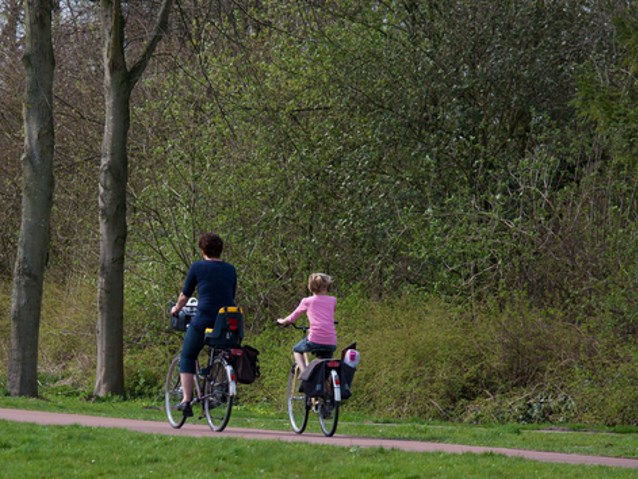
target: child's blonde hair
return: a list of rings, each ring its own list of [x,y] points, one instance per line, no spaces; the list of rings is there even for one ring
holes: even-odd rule
[[[313,293],[323,293],[327,292],[331,285],[333,281],[329,275],[322,273],[311,273],[308,278],[308,289]]]

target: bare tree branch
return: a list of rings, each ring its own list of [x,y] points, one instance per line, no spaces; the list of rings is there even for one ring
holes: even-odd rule
[[[140,78],[147,66],[158,44],[161,40],[166,30],[168,24],[169,14],[172,6],[173,0],[163,0],[162,4],[158,13],[157,20],[152,32],[152,34],[144,50],[139,59],[135,62],[130,71],[129,76],[129,84],[131,91]]]

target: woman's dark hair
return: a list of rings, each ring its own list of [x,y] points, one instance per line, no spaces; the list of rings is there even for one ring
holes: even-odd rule
[[[212,233],[205,233],[200,236],[198,244],[199,248],[204,252],[207,257],[214,258],[219,258],[223,250],[223,242],[219,235]]]

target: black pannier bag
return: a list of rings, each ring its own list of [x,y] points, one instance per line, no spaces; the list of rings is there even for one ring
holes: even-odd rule
[[[207,328],[205,331],[205,344],[217,348],[230,348],[239,346],[243,338],[244,322],[243,311],[241,307],[233,306],[228,306],[220,309],[215,322],[214,328]]]
[[[313,360],[306,368],[300,376],[301,382],[299,392],[302,392],[310,397],[320,397],[324,395],[325,382],[326,376],[326,369],[325,365],[328,360],[318,358]]]
[[[352,383],[356,369],[342,362],[340,366],[341,393],[342,400],[348,399],[352,394]]]
[[[260,375],[260,370],[258,357],[260,353],[256,348],[248,345],[245,345],[240,348],[235,348],[231,349],[231,363],[235,371],[238,382],[244,384],[252,384]]]

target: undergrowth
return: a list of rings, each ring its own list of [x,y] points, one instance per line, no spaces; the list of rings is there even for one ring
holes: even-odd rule
[[[376,301],[354,293],[339,299],[337,311],[339,350],[356,341],[362,359],[354,380],[354,393],[348,402],[348,409],[380,418],[415,418],[473,423],[572,423],[618,425],[638,425],[638,353],[634,343],[600,330],[594,321],[577,325],[555,312],[541,311],[519,298],[501,306],[485,305],[468,313],[467,309],[416,292]],[[95,375],[95,308],[91,285],[79,283],[65,286],[47,285],[42,316],[39,373],[41,391],[90,397]],[[169,359],[180,350],[182,336],[168,331],[163,304],[141,314],[139,309],[126,312],[125,374],[128,398],[155,398],[160,394]],[[299,331],[262,325],[260,334],[246,337],[244,342],[260,349],[261,378],[253,385],[240,385],[241,400],[249,404],[277,404],[284,397],[293,344],[299,340]],[[8,311],[0,311],[0,388],[6,391],[6,368],[9,343]],[[4,300],[10,298],[6,292],[0,292]]]

